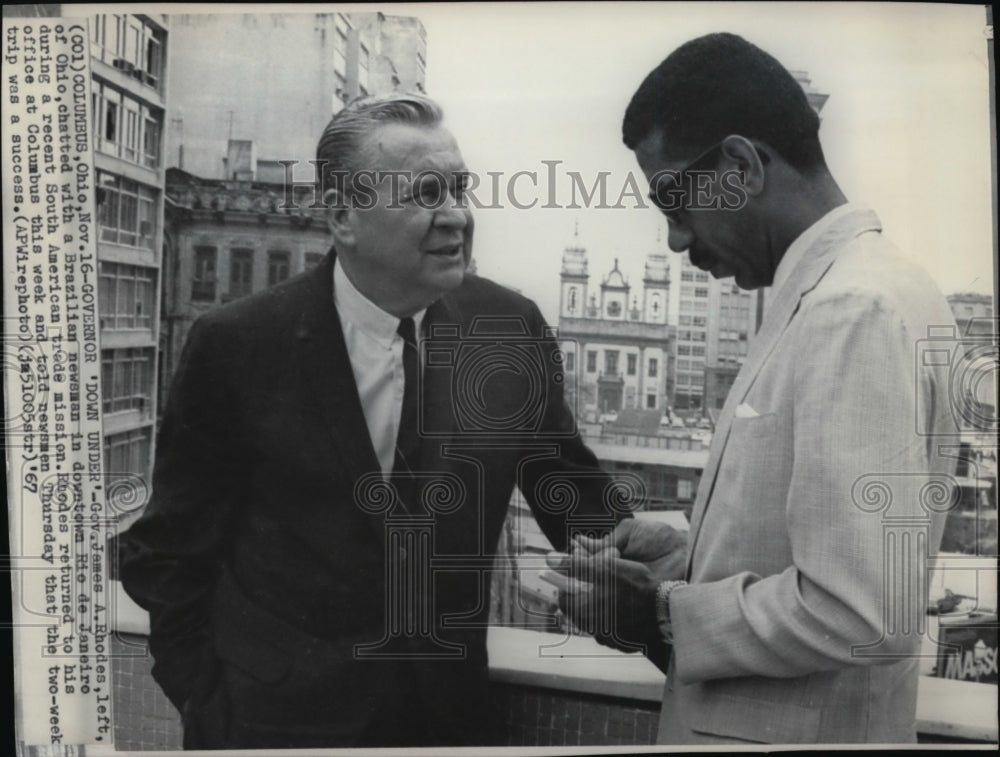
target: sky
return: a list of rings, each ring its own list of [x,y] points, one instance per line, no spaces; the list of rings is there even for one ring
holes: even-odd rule
[[[771,53],[789,69],[807,71],[814,88],[830,96],[821,113],[821,139],[831,171],[850,200],[867,203],[881,215],[885,234],[929,271],[944,292],[993,292],[994,199],[991,174],[990,90],[985,8],[971,5],[880,3],[523,3],[228,6],[234,12],[365,10],[420,17],[428,33],[427,91],[441,103],[469,167],[489,183],[488,171],[501,173],[502,208],[477,208],[475,254],[479,273],[516,288],[537,301],[549,321],[557,320],[561,254],[578,229],[578,240],[588,251],[592,286],[600,283],[617,257],[622,272],[638,287],[648,253],[666,251],[666,220],[651,207],[640,208],[632,194],[617,203],[631,176],[643,188],[635,157],[621,142],[621,118],[638,83],[674,48],[693,37],[716,30],[738,33]],[[566,207],[573,202],[571,172],[577,172],[589,190],[602,171],[606,172],[607,204],[625,207]],[[143,5],[147,12],[222,12],[224,5]],[[519,170],[537,174],[537,191],[526,174],[515,180],[515,199],[534,208],[513,208],[504,191]],[[476,193],[482,203],[494,204],[492,190]],[[290,52],[288,60],[270,64],[302,65]]]
[[[712,30],[738,33],[773,54],[789,69],[807,71],[815,88],[830,95],[821,113],[821,138],[829,166],[849,199],[869,204],[881,215],[885,234],[928,269],[943,291],[993,292],[993,200],[991,184],[989,81],[984,8],[973,6],[847,3],[843,4],[611,3],[415,7],[428,32],[427,91],[441,101],[470,168],[476,171],[536,171],[543,187],[550,171],[542,161],[558,160],[556,204],[571,205],[569,170],[577,170],[590,186],[600,171],[608,171],[609,205],[614,205],[629,172],[641,178],[632,154],[621,142],[621,119],[630,97],[647,73],[679,44]],[[517,287],[537,301],[550,319],[557,315],[560,256],[579,223],[579,241],[587,248],[592,284],[608,273],[616,256],[624,273],[638,286],[648,252],[666,250],[666,221],[654,208],[638,208],[629,197],[624,208],[478,209],[475,248],[480,273]],[[530,198],[530,181],[522,177],[516,187]],[[545,188],[538,192],[540,207],[549,198]]]

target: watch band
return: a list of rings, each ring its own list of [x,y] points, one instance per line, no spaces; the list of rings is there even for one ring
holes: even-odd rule
[[[678,586],[682,585],[686,585],[687,582],[682,580],[671,580],[661,582],[657,588],[656,597],[656,615],[661,632],[665,640],[668,644],[673,642],[672,629],[669,602],[671,592]]]

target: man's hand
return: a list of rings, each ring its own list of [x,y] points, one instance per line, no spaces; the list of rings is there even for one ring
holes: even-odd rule
[[[577,535],[574,539],[573,548],[587,554],[596,555],[613,548],[617,555],[627,560],[644,564],[659,581],[684,579],[687,557],[687,534],[663,523],[635,518],[628,518],[619,523],[612,533],[599,540]]]
[[[648,567],[642,563],[616,557],[612,549],[593,555],[578,549],[573,555],[550,554],[547,561],[551,568],[567,575],[570,583],[577,589],[559,592],[559,606],[575,624],[603,644],[626,651],[640,651],[659,636],[655,607],[655,595],[660,582]]]

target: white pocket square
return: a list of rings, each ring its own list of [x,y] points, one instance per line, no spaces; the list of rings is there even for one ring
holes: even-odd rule
[[[736,408],[735,415],[736,418],[752,418],[759,417],[759,413],[746,403],[742,403]]]

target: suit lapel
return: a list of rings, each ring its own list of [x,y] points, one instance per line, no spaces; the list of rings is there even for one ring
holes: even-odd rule
[[[729,436],[736,408],[746,397],[762,367],[772,352],[797,311],[802,297],[816,286],[836,259],[836,253],[851,239],[866,231],[881,230],[879,220],[873,211],[859,209],[848,213],[835,221],[810,245],[788,279],[775,294],[775,298],[769,306],[759,332],[751,343],[746,361],[737,376],[722,409],[713,439],[708,460],[699,485],[690,525],[687,573],[690,578],[695,549],[702,522],[713,493],[719,467]]]
[[[381,474],[381,468],[372,444],[353,373],[340,320],[333,299],[333,268],[335,253],[331,252],[311,275],[295,335],[298,364],[301,368],[306,396],[305,403],[316,409],[319,423],[328,428],[337,458],[330,461],[331,468],[341,467],[348,480],[355,483],[371,473]],[[369,523],[381,544],[385,539],[385,514],[367,512],[360,508],[353,495],[346,506],[354,507]],[[331,508],[344,505],[330,502]]]

